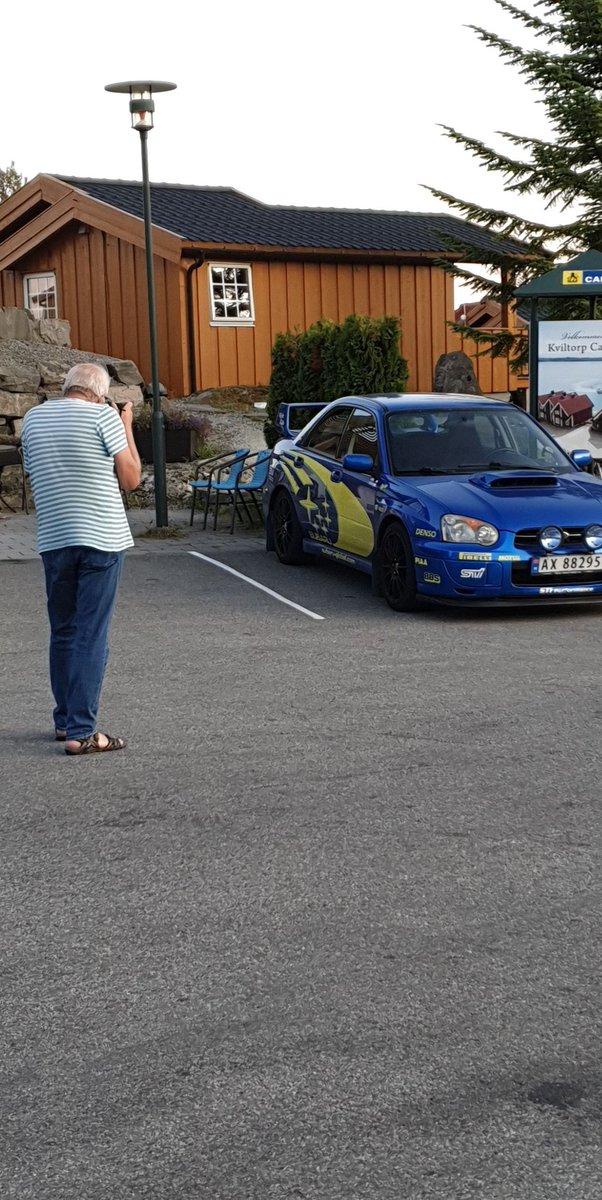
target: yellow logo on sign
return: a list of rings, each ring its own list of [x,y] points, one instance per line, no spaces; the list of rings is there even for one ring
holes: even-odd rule
[[[583,271],[572,270],[570,271],[563,271],[562,281],[564,285],[583,285]]]

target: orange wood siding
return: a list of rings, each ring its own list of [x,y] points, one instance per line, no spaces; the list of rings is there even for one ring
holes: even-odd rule
[[[255,311],[255,326],[232,328],[210,326],[208,265],[204,264],[193,276],[194,311],[196,332],[195,349],[196,373],[193,390],[222,386],[250,386],[268,384],[271,370],[271,348],[276,334],[287,330],[306,329],[322,317],[340,322],[354,312],[375,316],[390,315],[400,318],[402,354],[408,359],[410,371],[409,389],[427,391],[432,387],[434,365],[439,355],[451,347],[446,322],[453,318],[453,287],[441,269],[429,266],[266,261],[249,262],[240,258],[241,265],[251,265]]]
[[[59,316],[70,321],[72,344],[75,348],[134,360],[145,380],[151,379],[145,256],[142,248],[109,233],[87,227],[80,233],[76,224],[71,224],[19,261],[19,269],[0,273],[2,305],[23,305],[23,275],[34,272],[54,271],[56,275]],[[180,293],[180,265],[154,255],[159,372],[161,381],[172,395],[183,395],[187,392],[186,359],[182,349],[186,341],[185,308]]]
[[[6,270],[0,273],[0,306],[5,307],[23,307],[24,299],[21,278],[14,270]]]
[[[472,362],[476,377],[483,393],[503,393],[528,386],[528,376],[525,369],[525,375],[519,375],[510,366],[506,355],[493,360],[489,355],[478,356],[476,344],[468,338],[463,338],[458,335],[459,344],[456,348],[462,349]]]
[[[272,343],[277,333],[292,329],[305,329],[322,317],[341,322],[351,313],[397,316],[401,324],[401,350],[409,365],[408,391],[430,391],[438,355],[462,347],[471,358],[483,392],[505,392],[526,383],[510,372],[506,359],[477,358],[473,344],[451,331],[447,323],[453,318],[453,282],[441,269],[427,264],[335,263],[315,261],[237,261],[251,265],[255,312],[254,326],[220,327],[211,326],[207,262],[191,273],[190,289],[193,309],[194,345],[190,354],[187,314],[187,276],[191,261],[180,263],[155,255],[156,312],[160,379],[173,396],[213,387],[266,385],[270,379]],[[108,230],[87,228],[79,232],[79,223],[72,222],[18,262],[18,267],[0,272],[0,303],[4,306],[23,305],[23,274],[48,270],[56,272],[59,314],[71,323],[72,343],[77,348],[134,360],[147,381],[151,375],[144,248]]]

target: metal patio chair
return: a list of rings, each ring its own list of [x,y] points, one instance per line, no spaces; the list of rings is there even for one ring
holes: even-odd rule
[[[216,529],[220,503],[220,496],[226,496],[228,502],[233,502],[234,489],[250,452],[250,448],[241,448],[231,452],[201,461],[197,468],[195,480],[191,481],[192,499],[190,526],[193,524],[197,492],[204,492],[205,497],[203,529],[206,529],[209,509],[212,493],[215,499],[213,528]],[[206,472],[209,467],[209,472],[199,479],[201,473]],[[239,513],[239,520],[243,520]]]
[[[272,454],[271,450],[264,450],[248,456],[244,464],[245,473],[250,466],[254,469],[251,478],[246,480],[239,476],[236,482],[234,490],[233,505],[230,533],[233,533],[235,515],[237,510],[239,500],[252,526],[253,522],[251,512],[246,502],[246,496],[250,499],[262,523],[263,521],[263,513],[256,495],[264,490],[267,481],[269,465]]]

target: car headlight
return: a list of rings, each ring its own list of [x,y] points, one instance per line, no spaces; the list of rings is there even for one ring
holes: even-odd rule
[[[547,551],[553,551],[559,548],[563,541],[563,533],[559,528],[552,526],[543,528],[539,534],[539,541],[543,549]]]
[[[492,524],[468,517],[454,514],[447,514],[442,517],[441,524],[442,540],[446,542],[477,544],[483,546],[491,546],[498,540],[499,532]]]
[[[584,539],[588,547],[593,550],[597,551],[602,548],[602,525],[596,524],[587,528]]]

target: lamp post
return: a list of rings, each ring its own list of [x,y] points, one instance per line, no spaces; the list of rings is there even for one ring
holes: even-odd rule
[[[151,196],[148,168],[148,154],[147,145],[148,131],[153,128],[153,116],[154,108],[153,93],[174,90],[177,84],[161,81],[127,81],[106,85],[105,90],[109,92],[130,94],[131,127],[139,132],[141,146],[147,283],[153,405],[152,426],[156,524],[157,528],[167,527],[168,523],[164,425],[161,404],[157,346],[153,252],[152,245]]]

